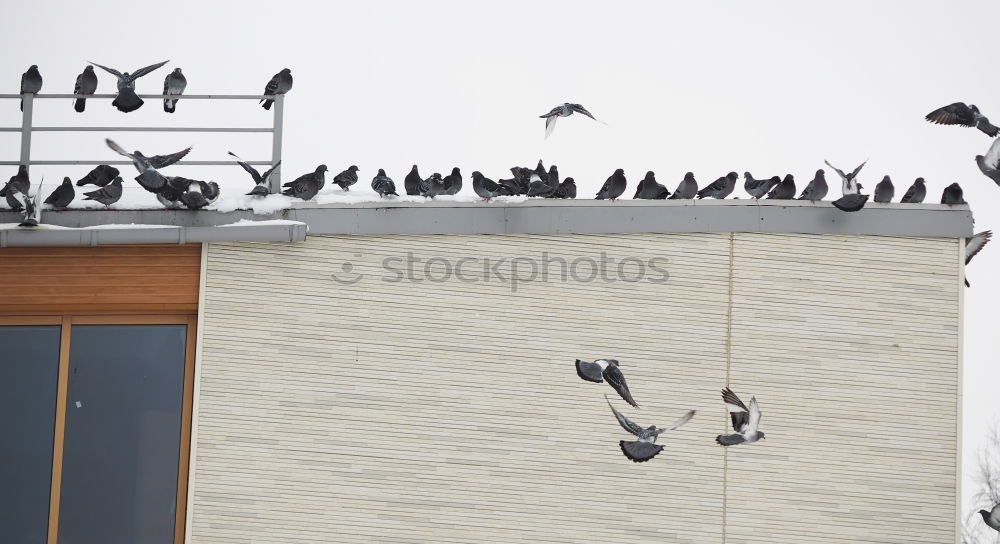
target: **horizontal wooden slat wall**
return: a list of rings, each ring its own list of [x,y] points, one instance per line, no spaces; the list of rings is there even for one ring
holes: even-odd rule
[[[956,479],[960,350],[959,277],[959,240],[764,234],[735,234],[731,385],[747,401],[755,393],[763,411],[762,427],[768,438],[761,444],[728,451],[727,543],[955,543],[957,515]]]
[[[78,247],[32,247],[0,248],[0,313],[14,314],[47,312],[68,313],[111,311],[137,312],[192,312],[197,310],[201,244],[180,245],[141,245]]]
[[[205,543],[370,542],[720,542],[723,452],[711,444],[719,419],[715,396],[725,377],[729,236],[649,235],[311,237],[303,244],[212,244],[208,254],[191,542]],[[667,283],[561,282],[557,276],[517,286],[483,279],[483,259],[522,257],[541,259],[544,251],[555,257],[666,258]],[[575,373],[574,358],[619,357],[641,411],[614,397],[617,407],[641,424],[670,424],[690,407],[702,410],[689,425],[661,437],[666,450],[648,464],[633,464],[622,455],[617,441],[631,437],[617,425],[603,397],[611,387],[582,381]],[[481,259],[462,271],[476,282],[384,282],[383,259],[408,255],[420,258]],[[329,278],[349,260],[365,278],[351,285],[337,284]],[[577,277],[587,277],[588,265],[580,264]]]
[[[951,542],[955,533],[959,267],[957,240],[751,234],[367,236],[313,236],[303,244],[213,244],[208,249],[191,543],[275,542]],[[483,278],[483,263],[519,256],[540,260],[544,251],[554,257],[666,258],[667,283],[539,280],[518,285]],[[629,437],[614,421],[602,396],[606,394],[641,425],[670,423],[689,407],[700,411],[687,426],[664,435],[665,452],[646,464],[632,464],[620,454],[617,441]],[[718,397],[727,379],[741,395],[759,397],[769,438],[761,444],[724,450],[713,442],[728,420]],[[413,267],[420,277],[427,258],[476,258],[462,270],[471,281],[385,281],[384,260],[408,255],[424,260]],[[583,382],[574,374],[573,358],[619,357],[641,410],[625,406],[607,385]],[[354,284],[334,283],[329,274],[362,278]]]

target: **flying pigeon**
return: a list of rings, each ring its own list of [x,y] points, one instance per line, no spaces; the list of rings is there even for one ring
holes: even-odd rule
[[[659,183],[655,180],[655,175],[653,171],[648,171],[643,179],[639,182],[633,199],[666,199],[670,194],[669,190],[663,185]]]
[[[697,198],[702,199],[708,197],[719,199],[725,199],[734,191],[739,175],[735,172],[730,172],[725,176],[717,178],[716,180],[697,192]]]
[[[417,165],[413,164],[410,172],[409,172],[404,179],[404,187],[407,195],[419,195],[420,193],[419,187],[422,180],[419,174]]]
[[[1000,504],[991,507],[993,508],[989,511],[980,509],[978,513],[981,515],[986,525],[992,529],[1000,532]]]
[[[644,428],[630,420],[616,409],[605,394],[606,400],[619,424],[628,432],[638,437],[638,441],[627,441],[621,440],[619,444],[622,452],[627,458],[636,463],[648,461],[654,457],[662,450],[663,446],[655,444],[658,436],[664,432],[678,428],[692,419],[696,411],[690,410],[672,425],[668,427],[658,428],[654,425]]]
[[[123,73],[111,68],[90,61],[90,63],[104,70],[113,75],[117,78],[117,84],[118,94],[111,104],[121,111],[126,113],[134,111],[140,108],[145,103],[135,92],[135,81],[139,78],[152,72],[166,64],[169,60],[141,68],[131,73],[127,72]]]
[[[765,438],[765,433],[758,430],[761,414],[757,401],[752,396],[749,409],[730,388],[724,388],[722,392],[722,398],[730,414],[733,428],[737,433],[717,436],[716,442],[723,446],[730,446],[745,443],[750,444]]]
[[[85,197],[84,200],[93,200],[99,202],[107,207],[117,202],[122,197],[122,185],[123,181],[121,177],[116,177],[110,184],[92,191],[84,193]]]
[[[753,199],[758,199],[764,196],[776,185],[781,182],[781,178],[777,176],[774,176],[768,179],[754,179],[752,175],[748,172],[744,172],[744,188],[748,194],[750,194]]]
[[[21,164],[18,169],[18,172],[13,176],[9,180],[0,191],[0,196],[5,198],[12,211],[20,211],[24,208],[21,200],[14,197],[13,192],[19,192],[28,195],[31,184],[28,175],[27,165]]]
[[[20,206],[23,210],[23,214],[22,221],[17,225],[20,227],[38,227],[40,220],[41,209],[37,201],[38,193],[34,199],[27,194],[16,190],[12,190],[7,194],[19,202]],[[41,190],[41,184],[38,189]]]
[[[577,194],[577,189],[574,178],[570,177],[566,177],[560,184],[552,194],[550,198],[569,199],[575,199]]]
[[[75,190],[70,177],[64,177],[62,184],[53,191],[43,202],[50,205],[56,209],[64,209],[70,204],[75,197]]]
[[[179,161],[190,152],[192,148],[188,147],[178,152],[167,155],[158,155],[150,157],[145,156],[139,150],[129,153],[112,139],[106,139],[106,144],[115,152],[132,160],[133,164],[140,175],[135,178],[145,189],[151,192],[155,192],[161,188],[165,182],[165,178],[157,171]]]
[[[619,368],[619,361],[612,359],[598,359],[593,362],[589,362],[577,359],[575,363],[578,376],[587,381],[598,383],[602,383],[606,380],[627,403],[634,407],[639,407],[630,392],[626,383],[625,378]]]
[[[992,238],[992,231],[984,231],[974,235],[972,238],[967,239],[965,253],[965,265],[968,265],[972,258],[981,251]],[[966,287],[971,287],[967,279],[964,282]]]
[[[87,65],[82,73],[77,76],[74,90],[74,94],[81,95],[93,95],[96,91],[98,80],[92,65]],[[86,105],[86,98],[76,98],[74,101],[74,108],[76,112],[84,112]]]
[[[264,91],[263,95],[269,96],[285,94],[291,90],[293,83],[293,79],[289,68],[284,68],[279,73],[275,74],[267,84]],[[265,110],[270,110],[274,99],[262,99],[260,103]]]
[[[274,172],[280,165],[280,160],[262,174],[258,170],[235,154],[229,150],[228,154],[237,159],[237,164],[241,166],[245,171],[251,175],[255,183],[254,188],[246,196],[266,196],[270,194],[269,183],[270,178]]]
[[[918,177],[905,193],[900,202],[903,203],[922,203],[926,195],[926,187],[924,178]]]
[[[181,68],[178,67],[165,77],[163,95],[182,95],[186,87],[186,79],[182,72]],[[173,113],[176,107],[177,99],[164,98],[164,112]]]
[[[343,191],[349,191],[349,187],[357,183],[358,179],[357,173],[359,170],[358,166],[353,165],[333,177],[333,183],[339,186]]]
[[[828,186],[825,177],[825,171],[822,169],[818,169],[813,179],[809,183],[798,198],[800,200],[818,201],[824,199],[828,191]]]
[[[932,123],[946,125],[958,125],[977,128],[984,133],[991,137],[997,137],[1000,129],[990,123],[988,119],[980,113],[979,109],[974,105],[967,105],[961,102],[957,102],[946,106],[942,107],[926,115],[925,119]]]
[[[565,103],[555,107],[548,113],[539,117],[546,119],[545,132],[545,139],[549,136],[554,129],[556,122],[559,117],[567,117],[575,113],[580,113],[596,121],[598,121],[591,113],[580,104]]]
[[[846,195],[854,193],[859,193],[860,188],[857,186],[856,177],[863,167],[867,163],[867,159],[854,169],[850,174],[846,174],[841,170],[835,167],[825,160],[823,161],[835,171],[842,180],[842,194]]]
[[[22,74],[20,90],[20,94],[37,94],[41,90],[43,81],[37,65],[31,65],[27,71]],[[23,97],[21,100],[21,111],[23,111]]]
[[[794,177],[791,173],[786,175],[779,184],[775,185],[771,191],[766,196],[767,199],[780,199],[789,200],[795,198],[796,190],[796,186],[794,181]]]
[[[977,155],[975,160],[982,173],[991,179],[998,185],[1000,185],[1000,138],[997,138],[991,145],[985,156]]]
[[[472,184],[474,192],[480,197],[486,201],[488,201],[498,196],[509,195],[511,194],[508,188],[500,185],[494,181],[484,176],[478,171],[472,172]]]
[[[447,187],[440,173],[433,173],[429,178],[422,180],[419,186],[419,195],[431,198],[440,195],[447,194]]]
[[[283,185],[286,189],[281,193],[287,196],[293,196],[305,200],[309,200],[316,196],[325,184],[325,172],[327,172],[327,165],[321,164],[312,172],[301,176]]]
[[[608,199],[614,201],[623,194],[626,188],[627,184],[623,169],[619,168],[610,176],[595,197],[598,200]]]
[[[449,175],[444,177],[443,181],[445,186],[445,195],[455,195],[460,191],[463,185],[463,180],[459,167],[454,167]]]
[[[945,188],[942,194],[941,203],[951,206],[958,204],[967,204],[963,197],[963,193],[962,189],[958,183],[953,183]]]
[[[874,202],[881,203],[890,203],[894,195],[894,187],[889,175],[885,175],[881,181],[876,186],[874,193]]]
[[[382,198],[390,195],[394,196],[398,196],[393,180],[386,175],[384,169],[379,169],[377,175],[372,179],[371,186]]]
[[[698,185],[692,172],[687,172],[684,177],[675,190],[673,194],[668,197],[670,199],[694,199],[698,191]]]
[[[86,175],[75,183],[79,186],[91,184],[102,187],[110,183],[116,177],[120,174],[120,170],[110,165],[102,164],[94,168]]]

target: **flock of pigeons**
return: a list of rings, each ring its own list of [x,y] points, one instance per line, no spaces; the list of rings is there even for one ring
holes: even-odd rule
[[[692,419],[697,412],[691,409],[670,426],[664,427],[651,426],[644,428],[629,419],[615,408],[605,394],[605,397],[614,416],[623,429],[637,437],[635,441],[619,441],[621,452],[633,462],[645,462],[656,456],[664,448],[655,442],[660,434],[680,427]],[[759,430],[761,414],[756,398],[752,396],[749,406],[745,405],[729,387],[722,390],[722,399],[731,417],[734,433],[716,436],[716,442],[721,446],[731,446],[742,444],[751,444],[766,438],[764,432]],[[639,407],[629,390],[617,359],[598,359],[592,362],[577,359],[575,363],[578,376],[587,381],[598,383],[607,382],[630,406]]]
[[[145,102],[135,93],[136,80],[154,71],[167,64],[169,60],[140,68],[132,72],[123,72],[91,61],[77,77],[73,94],[78,95],[74,100],[74,109],[78,112],[84,112],[86,107],[86,97],[95,94],[99,82],[93,66],[101,69],[116,77],[117,93],[112,105],[120,111],[127,113],[138,110]],[[164,98],[164,111],[170,113],[175,111],[178,99],[184,92],[188,81],[178,66],[164,78],[162,95],[170,95]],[[273,76],[266,86],[263,95],[270,96],[284,94],[291,90],[293,82],[290,69],[286,68]],[[43,79],[37,65],[31,65],[26,72],[22,74],[20,89],[21,94],[37,94],[42,90]],[[262,99],[260,103],[264,109],[270,109],[273,99]]]
[[[147,156],[139,151],[129,152],[108,138],[105,143],[115,152],[130,159],[139,174],[134,179],[168,208],[201,209],[215,201],[221,192],[218,183],[161,174],[160,170],[177,162],[190,152],[191,146],[172,154]],[[516,166],[510,168],[511,178],[494,180],[475,170],[471,175],[473,192],[485,201],[504,196],[521,196],[562,199],[575,199],[578,191],[573,177],[561,178],[556,165],[547,168],[540,159],[535,168]],[[976,155],[975,160],[982,173],[1000,186],[1000,130],[973,105],[958,102],[933,110],[925,118],[932,123],[973,127],[995,139],[985,155]],[[734,193],[740,175],[730,172],[701,188],[692,172],[686,173],[673,192],[657,181],[653,171],[649,171],[636,187],[633,199],[725,199]],[[123,112],[135,111],[144,103],[135,92],[136,80],[164,66],[167,60],[128,73],[91,62],[76,79],[74,109],[79,112],[85,111],[86,96],[94,94],[97,86],[96,66],[116,77],[118,92],[112,104]],[[821,201],[830,191],[823,169],[819,169],[799,194],[793,174],[757,179],[749,172],[743,173],[743,188],[752,199]],[[36,226],[41,215],[40,190],[36,190],[35,201],[29,197],[31,185],[26,165],[22,165],[17,172],[0,190],[12,210],[25,212],[21,226]],[[405,194],[427,197],[458,194],[464,186],[462,172],[456,166],[446,177],[437,172],[424,179],[414,164],[404,179]],[[97,201],[109,207],[121,199],[123,180],[118,169],[103,163],[76,182],[76,186],[95,185],[97,189],[83,193],[85,199]],[[824,161],[841,179],[842,196],[831,203],[840,210],[852,213],[863,208],[869,199],[858,177],[867,160],[848,173]],[[282,195],[307,200],[313,199],[326,185],[327,165],[321,164],[312,171],[283,184]],[[264,172],[259,171],[234,153],[228,152],[251,177],[254,185],[247,195],[266,198],[271,192],[269,180],[280,165],[280,161]],[[188,83],[179,67],[164,79],[164,111],[173,112]],[[543,114],[546,138],[551,134],[558,119],[578,113],[596,121],[596,117],[581,104],[564,103]],[[594,198],[614,201],[625,193],[628,183],[623,169],[617,169],[606,181]],[[68,177],[42,202],[56,209],[65,209],[77,195],[72,181]],[[293,81],[290,70],[285,68],[273,76],[265,86],[264,96],[283,95],[291,90]],[[398,196],[396,183],[380,168],[371,181],[371,187],[382,197]],[[21,76],[21,94],[40,92],[43,79],[35,64]],[[926,181],[920,176],[903,194],[899,203],[922,203],[927,195]],[[874,189],[874,202],[891,203],[897,193],[889,175],[885,175]],[[333,177],[333,183],[346,192],[359,181],[359,167],[353,165]],[[940,202],[947,205],[966,204],[960,184],[953,183],[944,188]],[[966,263],[989,242],[992,233],[985,230],[967,241]],[[269,110],[273,100],[262,99],[261,106]]]

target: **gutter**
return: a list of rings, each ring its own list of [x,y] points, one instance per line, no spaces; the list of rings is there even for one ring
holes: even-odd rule
[[[265,221],[255,223],[243,222],[227,225],[200,227],[187,227],[144,225],[115,225],[111,228],[49,228],[45,226],[30,228],[16,227],[0,228],[0,247],[63,246],[91,246],[125,244],[174,244],[220,242],[300,242],[305,240],[308,229],[305,223],[289,221]]]

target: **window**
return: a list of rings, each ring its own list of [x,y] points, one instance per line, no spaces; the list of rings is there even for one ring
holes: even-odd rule
[[[0,446],[0,521],[6,540],[33,544],[130,543],[171,544],[183,541],[190,429],[195,321],[194,316],[105,316],[0,317],[0,410],[12,417],[0,418],[0,432],[6,439]]]

